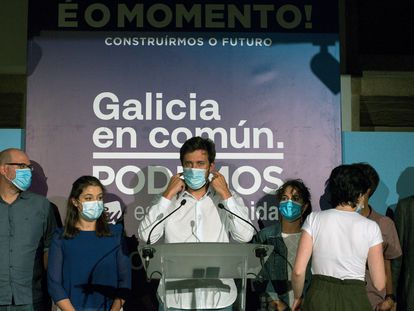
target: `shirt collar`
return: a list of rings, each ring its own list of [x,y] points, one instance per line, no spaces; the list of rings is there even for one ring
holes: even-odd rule
[[[30,195],[30,192],[26,191],[23,191],[19,194],[18,199],[20,198],[23,199],[29,199]]]
[[[209,186],[206,192],[202,198],[199,200],[202,200],[208,196],[213,197],[216,195],[216,191],[210,186]],[[177,195],[177,200],[179,200],[179,198],[184,198],[189,197],[194,198],[194,196],[186,190],[184,190],[184,191],[178,194]]]
[[[22,191],[22,193],[21,191],[15,200],[14,200],[12,204],[16,202],[20,199],[21,199],[25,200],[30,198],[30,192],[26,191]],[[1,196],[0,197],[0,201],[6,203]]]

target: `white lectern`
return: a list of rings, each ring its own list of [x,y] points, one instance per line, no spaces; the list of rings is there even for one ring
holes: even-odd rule
[[[147,245],[138,248],[142,261],[145,265],[147,277],[151,279],[160,279],[162,290],[161,294],[164,302],[164,310],[167,310],[166,288],[171,288],[168,283],[168,279],[174,279],[175,283],[179,279],[241,279],[240,300],[240,310],[244,311],[246,303],[246,279],[256,277],[262,268],[262,264],[266,261],[274,247],[270,245],[227,243],[167,243],[169,244]]]

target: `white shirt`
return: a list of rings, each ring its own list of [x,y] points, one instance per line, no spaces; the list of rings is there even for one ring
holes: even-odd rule
[[[229,234],[237,242],[247,242],[251,240],[254,231],[253,227],[235,217],[224,210],[218,208],[218,204],[222,203],[224,207],[244,219],[250,222],[248,211],[241,198],[232,192],[232,196],[224,201],[213,189],[209,189],[205,195],[198,201],[189,193],[185,191],[172,200],[161,197],[158,203],[150,208],[149,212],[139,226],[138,235],[141,240],[147,241],[148,235],[154,224],[177,208],[184,198],[187,203],[154,229],[150,238],[151,243],[157,242],[164,234],[165,243],[200,242],[229,242]],[[237,296],[237,290],[233,279],[221,279],[217,287],[217,280],[212,280],[212,286],[205,287],[207,280],[200,280],[201,288],[194,288],[198,280],[188,280],[188,289],[183,290],[183,283],[180,281],[180,289],[166,289],[167,307],[186,309],[198,309],[223,308],[233,304]],[[157,292],[161,298],[162,289],[161,282]]]
[[[356,212],[344,211],[333,209],[317,212],[312,212],[307,218],[302,228],[313,237],[312,267],[312,273],[329,276],[341,279],[350,279],[365,280],[365,269],[369,248],[383,242],[380,229],[377,223],[362,216]]]

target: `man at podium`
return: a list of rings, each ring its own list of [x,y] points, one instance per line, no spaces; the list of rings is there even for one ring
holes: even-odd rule
[[[214,161],[216,153],[214,142],[207,138],[193,137],[185,142],[180,150],[180,158],[183,168],[183,172],[172,176],[166,190],[156,204],[152,206],[144,219],[140,224],[138,230],[139,238],[150,243],[157,242],[163,235],[165,243],[221,242],[228,243],[231,235],[232,239],[238,242],[247,242],[251,240],[254,230],[253,226],[232,215],[233,213],[250,223],[248,209],[245,205],[242,198],[230,190],[223,175],[216,170]],[[179,287],[167,286],[166,293],[166,301],[163,301],[161,293],[163,289],[161,284],[158,290],[160,301],[160,310],[164,310],[164,304],[171,310],[232,310],[232,306],[237,297],[237,290],[233,279],[213,280],[206,279],[198,281],[189,279],[186,287],[186,280],[179,280]]]

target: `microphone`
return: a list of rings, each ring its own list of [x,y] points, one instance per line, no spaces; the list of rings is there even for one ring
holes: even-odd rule
[[[192,234],[196,239],[199,243],[200,241],[200,240],[197,236],[194,231],[195,227],[195,221],[193,220],[192,219],[190,223]]]
[[[232,212],[228,209],[226,209],[222,203],[219,203],[218,206],[219,208],[224,210],[229,213],[238,218],[249,225],[255,230],[256,234],[260,233],[259,232],[254,225],[249,222],[243,218]],[[262,247],[257,247],[255,250],[255,256],[261,259],[262,259],[267,255],[267,251],[266,248]]]
[[[254,225],[249,222],[236,214],[225,208],[223,204],[221,203],[219,203],[218,206],[219,208],[224,210],[229,213],[238,218],[249,225],[249,226],[253,227],[253,228],[255,231],[257,235],[259,233],[257,229],[256,229]]]
[[[182,199],[184,200],[181,200],[180,204],[176,209],[166,216],[157,222],[152,228],[149,233],[148,238],[146,244],[148,245],[142,249],[142,255],[145,259],[145,268],[147,268],[149,264],[149,260],[154,257],[154,251],[155,251],[153,247],[149,246],[151,244],[151,240],[150,240],[153,230],[160,224],[186,204],[186,199]]]

